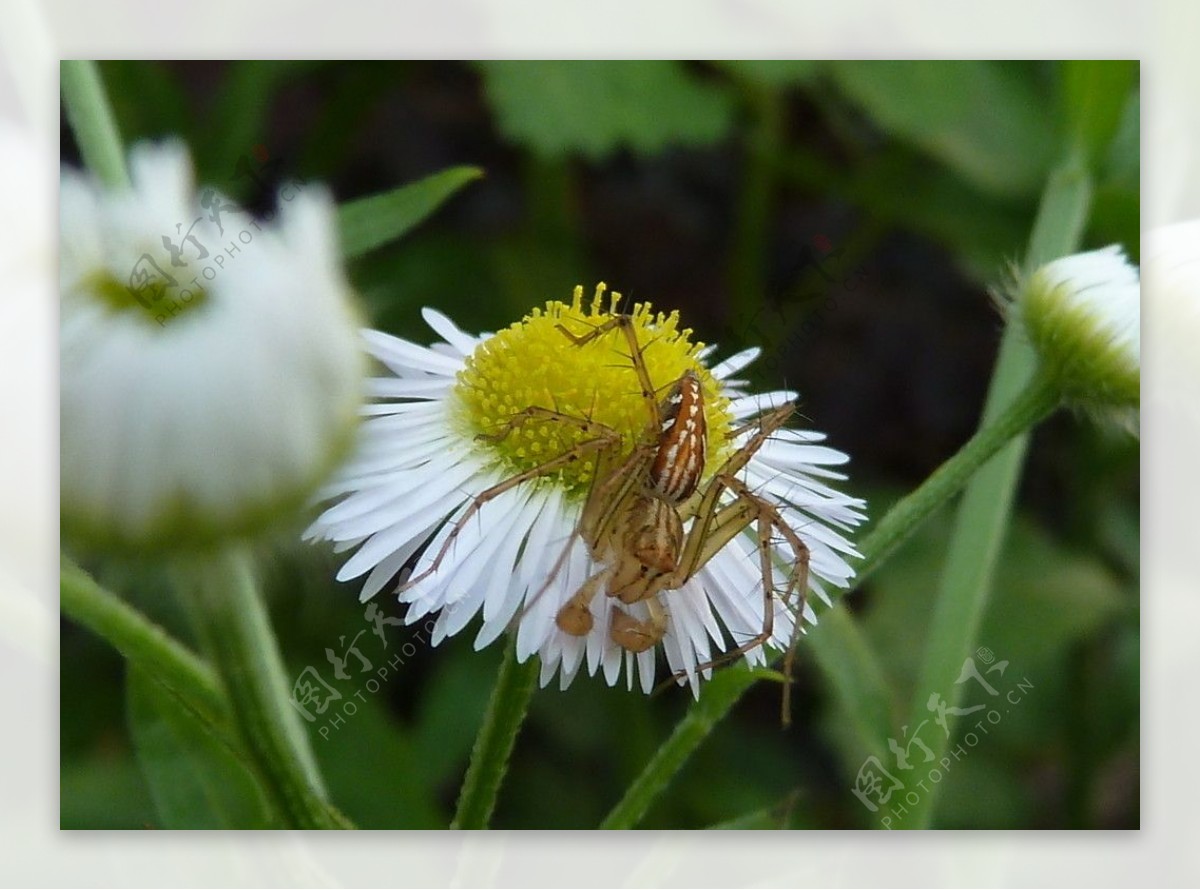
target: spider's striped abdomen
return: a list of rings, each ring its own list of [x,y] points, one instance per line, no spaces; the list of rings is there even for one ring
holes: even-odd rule
[[[658,448],[649,473],[649,488],[671,504],[681,504],[695,491],[703,474],[706,452],[706,423],[700,378],[689,369],[679,379],[662,405],[662,422]]]

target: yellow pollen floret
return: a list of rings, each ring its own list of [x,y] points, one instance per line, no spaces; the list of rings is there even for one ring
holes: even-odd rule
[[[516,413],[535,406],[601,424],[621,434],[623,452],[652,439],[647,408],[625,333],[617,328],[578,346],[556,326],[562,325],[578,339],[594,331],[616,313],[622,296],[599,284],[589,307],[584,309],[582,287],[576,286],[571,305],[554,300],[483,342],[467,360],[455,387],[459,419],[467,436],[496,435]],[[708,431],[708,452],[705,479],[717,469],[726,455],[731,421],[728,399],[721,395],[719,384],[696,356],[705,344],[691,341],[691,329],[680,329],[678,313],[653,313],[649,303],[637,303],[631,308],[632,327],[658,402],[687,369],[695,372],[701,380]],[[578,425],[538,418],[519,424],[502,441],[481,440],[477,443],[513,474],[529,470],[568,451],[592,436]],[[585,495],[595,471],[594,452],[543,478],[577,497]]]

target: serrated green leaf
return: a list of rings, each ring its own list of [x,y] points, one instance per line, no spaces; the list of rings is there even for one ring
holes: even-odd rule
[[[855,103],[861,106],[885,131],[924,150],[982,189],[997,195],[1022,195],[1034,193],[1042,185],[1055,151],[1057,124],[1047,112],[1046,98],[1024,69],[1009,63],[978,61],[848,61],[830,63],[829,71],[838,87]]]
[[[579,153],[598,161],[624,147],[643,154],[655,153],[670,145],[709,145],[728,133],[733,117],[733,99],[723,87],[703,83],[689,75],[681,62],[641,61],[509,61],[481,63],[488,98],[497,118],[498,127],[508,138],[547,158],[560,158]]]
[[[249,768],[229,746],[211,734],[210,730],[169,691],[143,670],[130,666],[127,682],[127,704],[129,725],[140,765],[164,828],[185,829],[260,829],[278,827],[264,796]]]
[[[466,184],[483,176],[481,168],[469,166],[460,166],[447,169],[395,190],[349,202],[339,209],[339,225],[343,257],[354,258],[402,236],[426,219]]]

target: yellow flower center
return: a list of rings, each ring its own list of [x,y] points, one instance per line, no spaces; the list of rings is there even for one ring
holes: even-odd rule
[[[616,312],[622,295],[614,291],[605,299],[606,285],[600,283],[588,309],[583,307],[583,288],[576,286],[571,305],[554,300],[479,345],[459,374],[455,391],[459,406],[457,415],[467,436],[494,435],[504,432],[513,416],[535,405],[570,418],[586,419],[619,433],[625,454],[637,444],[652,441],[659,431],[650,428],[649,415],[625,331],[615,327],[594,336]],[[693,370],[701,379],[708,430],[708,454],[705,477],[712,474],[726,455],[732,422],[728,399],[720,394],[720,384],[697,357],[704,344],[691,342],[691,329],[680,329],[678,313],[653,313],[648,303],[638,303],[630,311],[633,332],[657,400],[661,401],[686,370]],[[595,435],[579,425],[535,417],[512,428],[501,441],[479,440],[479,447],[484,448],[514,474],[527,471],[567,453]],[[566,489],[572,497],[585,495],[595,471],[595,451],[542,478]],[[574,342],[559,326],[576,338],[593,337],[581,343]]]

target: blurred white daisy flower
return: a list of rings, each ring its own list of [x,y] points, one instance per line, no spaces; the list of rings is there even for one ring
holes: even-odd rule
[[[1083,406],[1135,410],[1140,402],[1140,285],[1138,269],[1130,263],[1119,246],[1114,246],[1061,258],[1041,266],[1018,291],[1017,300],[1023,322],[1044,368],[1067,398]]]
[[[349,448],[357,424],[366,366],[357,339],[358,317],[339,263],[333,202],[320,188],[289,186],[280,196],[277,225],[256,221],[211,188],[197,194],[186,148],[179,142],[136,146],[130,153],[131,188],[107,189],[76,171],[65,170],[61,177],[60,274],[61,509],[64,530],[89,544],[144,549],[197,545],[249,532],[305,502]]]
[[[309,529],[307,538],[331,540],[342,551],[357,548],[336,576],[343,581],[367,575],[361,597],[371,599],[407,566],[400,592],[410,623],[438,611],[432,639],[435,644],[482,616],[474,647],[486,646],[515,624],[517,659],[539,654],[543,686],[557,673],[564,689],[584,664],[614,684],[624,666],[628,684],[652,690],[658,641],[672,669],[696,691],[711,662],[764,634],[763,555],[773,561],[770,646],[788,646],[798,596],[783,602],[795,556],[786,534],[808,546],[807,586],[828,603],[824,583],[845,588],[854,574],[845,557],[858,555],[844,534],[863,521],[862,503],[826,483],[846,478],[830,468],[846,462],[846,455],[818,444],[824,435],[781,426],[797,395],[783,391],[748,396],[734,375],[757,357],[753,348],[709,368],[704,361],[714,350],[692,342],[677,320],[636,304],[629,315],[615,316],[619,294],[606,298],[601,284],[589,309],[577,287],[572,305],[554,301],[496,335],[470,336],[433,309],[423,317],[442,340],[427,348],[377,331],[365,331],[367,348],[390,372],[371,381],[372,404],[359,449],[323,494],[335,500]],[[757,644],[744,653],[751,664],[765,663],[763,648]],[[733,480],[714,484],[722,468]],[[742,454],[744,467],[726,463]]]
[[[1157,391],[1168,393],[1172,413],[1184,412],[1200,420],[1200,398],[1197,389],[1200,384],[1200,354],[1194,346],[1200,339],[1200,219],[1192,219],[1153,229],[1145,234],[1142,247],[1142,271],[1147,283],[1147,297],[1154,309],[1147,320],[1158,328],[1152,333],[1156,346],[1161,345],[1162,351],[1158,353]]]

